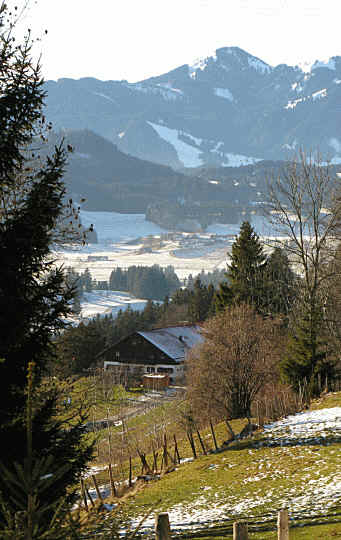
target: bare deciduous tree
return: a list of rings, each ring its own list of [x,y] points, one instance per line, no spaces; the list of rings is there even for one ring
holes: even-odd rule
[[[334,263],[341,216],[341,198],[337,196],[338,183],[330,167],[323,163],[320,156],[307,155],[301,150],[297,157],[289,163],[278,178],[272,178],[269,184],[268,197],[267,217],[273,228],[273,235],[276,231],[279,235],[274,243],[285,248],[294,267],[301,278],[301,286],[300,305],[294,311],[292,333],[295,340],[297,325],[304,321],[304,331],[308,337],[310,363],[308,383],[313,384],[316,376],[319,353],[319,343],[322,336],[326,339],[328,328],[326,324],[328,317],[327,312],[328,296],[338,269]]]
[[[200,410],[210,415],[215,415],[219,414],[226,419],[241,417],[250,417],[252,403],[264,384],[278,375],[277,370],[281,340],[278,323],[271,319],[265,319],[258,315],[252,306],[242,304],[220,313],[205,323],[203,329],[204,343],[192,350],[188,362],[188,375],[189,397],[192,402],[194,411]]]
[[[337,184],[328,166],[324,166],[320,157],[307,156],[302,150],[295,160],[289,163],[286,168],[279,177],[271,179],[268,186],[267,217],[273,229],[272,235],[277,232],[279,236],[272,243],[285,248],[300,275],[303,279],[304,292],[309,304],[314,307],[323,288],[325,282],[331,275],[327,264],[333,256],[336,238],[341,216],[341,199],[337,197]]]

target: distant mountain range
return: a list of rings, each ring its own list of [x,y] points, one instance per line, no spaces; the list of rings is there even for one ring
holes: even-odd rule
[[[87,200],[82,206],[84,210],[113,211],[124,213],[145,213],[149,220],[170,229],[190,227],[204,227],[212,223],[236,223],[259,209],[265,196],[267,178],[279,176],[286,164],[284,161],[270,161],[264,160],[246,166],[234,167],[202,167],[198,169],[186,169],[186,175],[169,167],[153,163],[130,156],[122,152],[110,141],[88,130],[70,130],[66,132],[52,133],[44,152],[51,152],[54,145],[59,143],[61,138],[65,138],[65,144],[70,144],[74,150],[69,156],[64,178],[69,196],[76,202],[80,202],[83,197]],[[341,171],[341,165],[331,167],[331,175]]]
[[[287,159],[300,147],[310,150],[318,149],[326,160],[331,159],[333,163],[341,163],[341,56],[335,56],[327,62],[315,62],[308,71],[282,64],[274,67],[236,47],[225,47],[217,50],[215,55],[198,61],[193,66],[183,65],[168,73],[136,83],[124,81],[102,81],[91,78],[77,80],[67,79],[46,82],[47,97],[46,102],[48,120],[52,121],[55,129],[91,130],[115,144],[118,150],[136,157],[175,168],[234,166],[265,160]]]

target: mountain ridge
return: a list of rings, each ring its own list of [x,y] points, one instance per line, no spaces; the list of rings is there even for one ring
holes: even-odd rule
[[[271,160],[288,159],[300,148],[317,149],[328,159],[341,164],[341,125],[338,115],[341,111],[341,56],[334,56],[325,62],[316,60],[306,72],[301,67],[282,64],[273,66],[237,47],[220,47],[213,55],[202,58],[190,65],[184,64],[166,73],[134,83],[124,81],[102,81],[89,77],[76,80],[64,78],[44,83],[47,91],[46,110],[47,117],[57,129],[90,129],[111,141],[122,151],[135,157],[176,168],[207,166],[237,166],[263,159]]]

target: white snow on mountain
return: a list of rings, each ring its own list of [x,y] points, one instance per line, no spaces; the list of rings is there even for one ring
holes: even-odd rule
[[[271,66],[270,66],[256,57],[249,56],[248,58],[248,62],[249,66],[260,72],[264,74],[266,73],[270,73],[272,70]]]
[[[323,89],[322,89],[313,93],[311,97],[312,97],[313,101],[317,100],[315,99],[320,99],[326,97],[327,97],[327,89],[325,88]]]
[[[225,144],[221,141],[219,141],[216,145],[211,152],[216,152],[218,153],[220,151],[221,147],[225,146],[223,145]]]
[[[295,100],[289,100],[287,104],[283,107],[286,109],[293,109],[300,103],[306,102],[310,100],[314,101],[319,100],[322,98],[326,98],[328,95],[327,89],[325,88],[315,92],[310,95],[299,98]]]
[[[226,160],[222,162],[222,166],[234,167],[238,167],[242,165],[246,165],[253,164],[257,162],[263,160],[260,158],[256,158],[238,154],[230,153],[224,153],[221,149],[224,145],[223,141],[219,141],[212,150],[210,150],[211,153],[215,153],[219,155],[221,159]]]
[[[312,71],[318,68],[326,68],[331,70],[335,70],[336,68],[335,62],[334,58],[330,58],[327,60],[322,61],[316,60],[314,63],[311,68],[311,72]]]
[[[173,88],[170,83],[158,83],[157,86],[158,86],[169,89],[170,90],[174,92],[175,92],[179,93],[183,95],[183,91],[177,88]]]
[[[232,102],[234,101],[234,98],[230,90],[226,88],[214,88],[214,93],[216,96],[224,98]]]
[[[298,103],[305,101],[305,98],[298,98],[300,99],[293,100],[289,100],[287,104],[284,108],[287,109],[294,109]]]
[[[93,92],[93,94],[103,98],[115,104],[117,104],[117,102],[113,99],[105,94],[98,92]]]
[[[194,142],[197,146],[200,146],[202,142],[203,139],[201,138],[195,137],[188,133],[184,132],[181,131],[180,134],[188,138]]]
[[[336,68],[335,62],[334,58],[328,58],[330,59],[320,60],[315,60],[305,61],[300,63],[296,66],[294,67],[298,67],[303,72],[307,74],[311,74],[315,69],[320,68],[326,68],[331,70],[335,70]]]
[[[202,71],[206,69],[209,60],[211,60],[215,62],[217,61],[216,50],[213,54],[208,56],[204,58],[199,58],[194,61],[192,65],[188,65],[188,72],[190,77],[194,79],[196,78],[196,72],[199,68]]]
[[[179,99],[183,99],[183,93],[181,90],[162,85],[155,85],[147,84],[149,85],[139,83],[135,83],[129,84],[128,82],[127,86],[133,90],[136,91],[147,94],[152,94],[157,95],[168,101],[174,101]]]
[[[303,88],[300,83],[296,82],[291,85],[292,90],[294,90],[299,93],[303,91]]]
[[[148,121],[148,124],[156,131],[159,136],[173,146],[177,153],[179,159],[185,167],[198,167],[202,165],[203,161],[200,156],[202,151],[186,143],[179,139],[179,130],[169,128],[165,126],[161,126],[152,122]]]

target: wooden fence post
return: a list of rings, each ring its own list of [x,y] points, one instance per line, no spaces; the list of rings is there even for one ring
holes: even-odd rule
[[[85,492],[87,496],[88,497],[92,507],[95,507],[95,505],[90,493],[87,487],[85,486],[84,485],[85,491]]]
[[[284,509],[280,510],[278,514],[277,525],[278,536],[278,540],[289,540],[289,524],[288,509]]]
[[[86,494],[84,486],[84,482],[82,478],[81,481],[81,492],[84,504],[85,509],[87,512],[89,511],[87,501]]]
[[[170,529],[169,517],[168,513],[161,513],[156,516],[155,531],[155,540],[171,540]]]
[[[233,540],[248,540],[248,528],[247,523],[243,522],[235,522],[233,525]]]
[[[95,488],[98,498],[101,501],[99,502],[103,502],[103,499],[97,483],[96,478],[93,474],[92,477],[92,478]]]
[[[218,446],[215,433],[214,429],[211,418],[210,421],[210,426],[213,439],[216,452],[217,450],[218,452]]]
[[[116,497],[117,495],[115,484],[113,479],[112,466],[110,462],[109,465],[109,475],[111,491],[111,496],[112,496]]]
[[[195,430],[197,431],[198,438],[204,455],[207,455],[207,452],[204,444],[200,434],[199,429]]]
[[[153,469],[154,473],[157,473],[158,467],[158,452],[156,452],[153,448]]]
[[[174,453],[175,458],[174,460],[176,464],[176,459],[179,464],[180,464],[181,459],[180,456],[178,449],[177,440],[176,441],[176,436],[174,433],[173,437],[174,437],[175,446]]]
[[[194,459],[198,458],[197,457],[196,451],[195,444],[193,437],[193,435],[191,431],[187,431],[187,435],[192,451]]]
[[[132,487],[132,459],[130,455],[129,458],[129,487]]]

